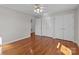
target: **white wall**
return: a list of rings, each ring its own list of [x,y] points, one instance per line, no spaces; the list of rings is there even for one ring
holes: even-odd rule
[[[77,11],[79,10],[75,9],[74,18],[75,19],[74,22],[74,38],[76,43],[78,43],[78,15]]]
[[[31,29],[30,19],[31,17],[21,13],[15,11],[7,8],[1,7],[0,8],[0,35],[2,38],[3,44],[9,43],[15,41],[20,40],[18,39],[26,38],[30,36],[30,27]]]
[[[0,36],[0,56],[2,53],[2,38]]]
[[[78,39],[77,43],[79,44],[79,7],[78,10]]]
[[[79,6],[75,11],[75,37],[76,41],[78,44],[79,46]]]

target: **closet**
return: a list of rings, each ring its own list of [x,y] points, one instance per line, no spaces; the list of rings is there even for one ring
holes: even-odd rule
[[[64,14],[55,16],[55,20],[54,18],[55,22],[55,29],[54,27],[55,31],[54,33],[56,34],[54,34],[55,36],[53,37],[62,39],[67,40],[74,41],[74,14],[72,13],[67,13],[69,14]]]
[[[51,37],[54,38],[62,39],[72,41],[74,41],[74,13],[68,13],[64,14],[59,14],[52,16],[47,15],[49,14],[42,15],[44,16],[38,19],[36,19],[35,32],[36,35],[45,36]]]

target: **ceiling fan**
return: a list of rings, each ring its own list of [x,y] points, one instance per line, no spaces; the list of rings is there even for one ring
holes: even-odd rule
[[[34,7],[34,12],[37,13],[42,13],[43,11],[43,7],[39,4],[35,4]]]

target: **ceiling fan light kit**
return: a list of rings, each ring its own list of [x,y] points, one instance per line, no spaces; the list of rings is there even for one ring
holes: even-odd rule
[[[40,4],[35,4],[34,7],[34,11],[35,13],[39,13],[43,12],[43,6],[42,8]]]

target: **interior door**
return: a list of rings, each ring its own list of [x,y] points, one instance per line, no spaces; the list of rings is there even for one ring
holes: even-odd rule
[[[68,14],[64,15],[64,39],[67,40],[74,41],[74,14]]]
[[[48,16],[50,15],[45,15],[44,17],[43,15],[42,22],[42,35],[44,36],[53,37],[54,33],[53,35],[54,31],[54,28],[53,17]]]
[[[55,27],[54,30],[55,28],[54,37],[55,38],[63,39],[64,38],[63,29],[63,15],[56,15],[55,18]]]
[[[42,29],[41,25],[42,27],[42,22],[41,18],[37,18],[36,20],[35,29],[35,35],[40,35],[41,37],[42,33]]]

